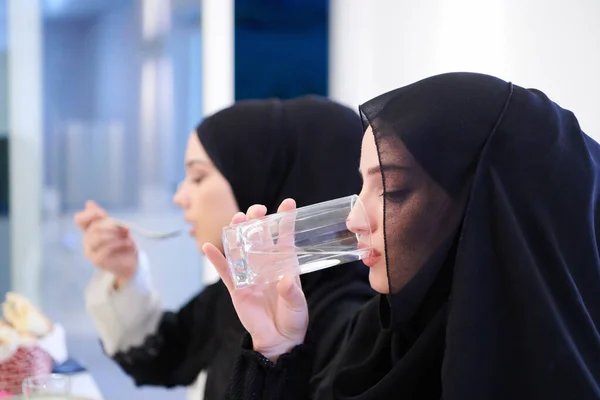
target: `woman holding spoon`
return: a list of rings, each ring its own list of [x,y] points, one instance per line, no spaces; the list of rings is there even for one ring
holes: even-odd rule
[[[301,206],[358,193],[360,182],[357,173],[348,173],[358,167],[362,130],[360,119],[354,111],[323,98],[309,96],[292,100],[243,101],[206,119],[189,138],[185,161],[186,177],[174,198],[175,203],[183,208],[186,220],[192,225],[191,233],[200,248],[206,243],[220,243],[222,231],[235,213],[258,202],[268,212],[275,212],[279,203],[287,197],[294,197]],[[145,258],[131,238],[128,229],[110,219],[105,211],[90,202],[74,219],[84,232],[85,255],[101,269],[90,285],[86,296],[87,306],[100,334],[105,351],[140,385],[176,386],[192,384],[202,370],[208,372],[205,396],[207,400],[222,398],[230,377],[244,331],[238,319],[225,286],[220,282],[209,286],[177,312],[164,312],[151,286]],[[368,283],[366,267],[357,262],[305,276],[302,281],[311,315],[310,329],[321,338],[321,356],[314,361],[316,369],[326,364],[334,353],[349,316],[374,295]]]
[[[368,215],[368,224],[348,217],[348,228],[358,235],[371,231],[372,251],[366,260],[371,286],[380,294],[356,313],[335,359],[324,368],[315,368],[314,357],[319,355],[318,337],[313,336],[306,322],[312,315],[306,292],[291,275],[265,288],[253,286],[234,291],[226,260],[215,247],[207,243],[203,249],[230,290],[234,306],[247,332],[226,399],[347,400],[461,400],[600,399],[600,261],[597,235],[600,175],[600,145],[582,132],[574,115],[558,106],[537,90],[528,90],[490,76],[464,73],[438,75],[376,97],[361,107],[364,126],[360,171],[364,181],[360,197]],[[254,205],[231,220],[234,224],[265,215],[265,209]],[[280,211],[292,210],[295,206],[292,200],[283,201]]]

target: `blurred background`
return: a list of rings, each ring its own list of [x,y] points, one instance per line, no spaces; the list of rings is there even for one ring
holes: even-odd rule
[[[188,134],[206,116],[244,98],[289,98],[311,93],[327,96],[354,107],[376,95],[434,74],[453,71],[490,73],[523,86],[540,88],[561,105],[575,112],[585,132],[597,140],[600,136],[600,1],[594,0],[455,0],[234,0],[0,0],[0,295],[13,289],[35,300],[53,319],[65,325],[71,354],[88,367],[106,399],[185,399],[187,390],[137,389],[115,364],[104,357],[92,325],[84,309],[83,290],[94,270],[82,255],[81,236],[72,223],[73,213],[91,198],[115,215],[155,229],[180,227],[181,215],[170,200],[185,171],[182,162]],[[167,307],[176,308],[215,276],[199,255],[192,239],[139,244],[150,257],[155,282]]]

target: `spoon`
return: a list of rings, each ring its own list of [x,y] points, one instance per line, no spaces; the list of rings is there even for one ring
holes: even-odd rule
[[[112,218],[108,218],[113,222],[119,226],[130,229],[136,233],[150,239],[158,239],[158,240],[174,238],[182,234],[184,230],[183,229],[179,229],[167,231],[155,231],[144,228],[130,222],[126,222],[118,219]]]

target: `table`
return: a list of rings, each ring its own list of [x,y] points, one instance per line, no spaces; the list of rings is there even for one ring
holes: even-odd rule
[[[82,396],[90,400],[104,400],[100,391],[98,387],[91,374],[84,372],[71,375],[72,381],[72,387],[73,395]]]

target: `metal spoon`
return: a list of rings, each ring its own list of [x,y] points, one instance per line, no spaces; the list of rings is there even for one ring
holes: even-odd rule
[[[108,218],[113,222],[119,226],[129,229],[147,238],[152,239],[169,239],[178,236],[182,234],[184,230],[180,229],[168,231],[155,231],[149,230],[134,224],[130,222],[126,222],[118,219],[112,218]]]

